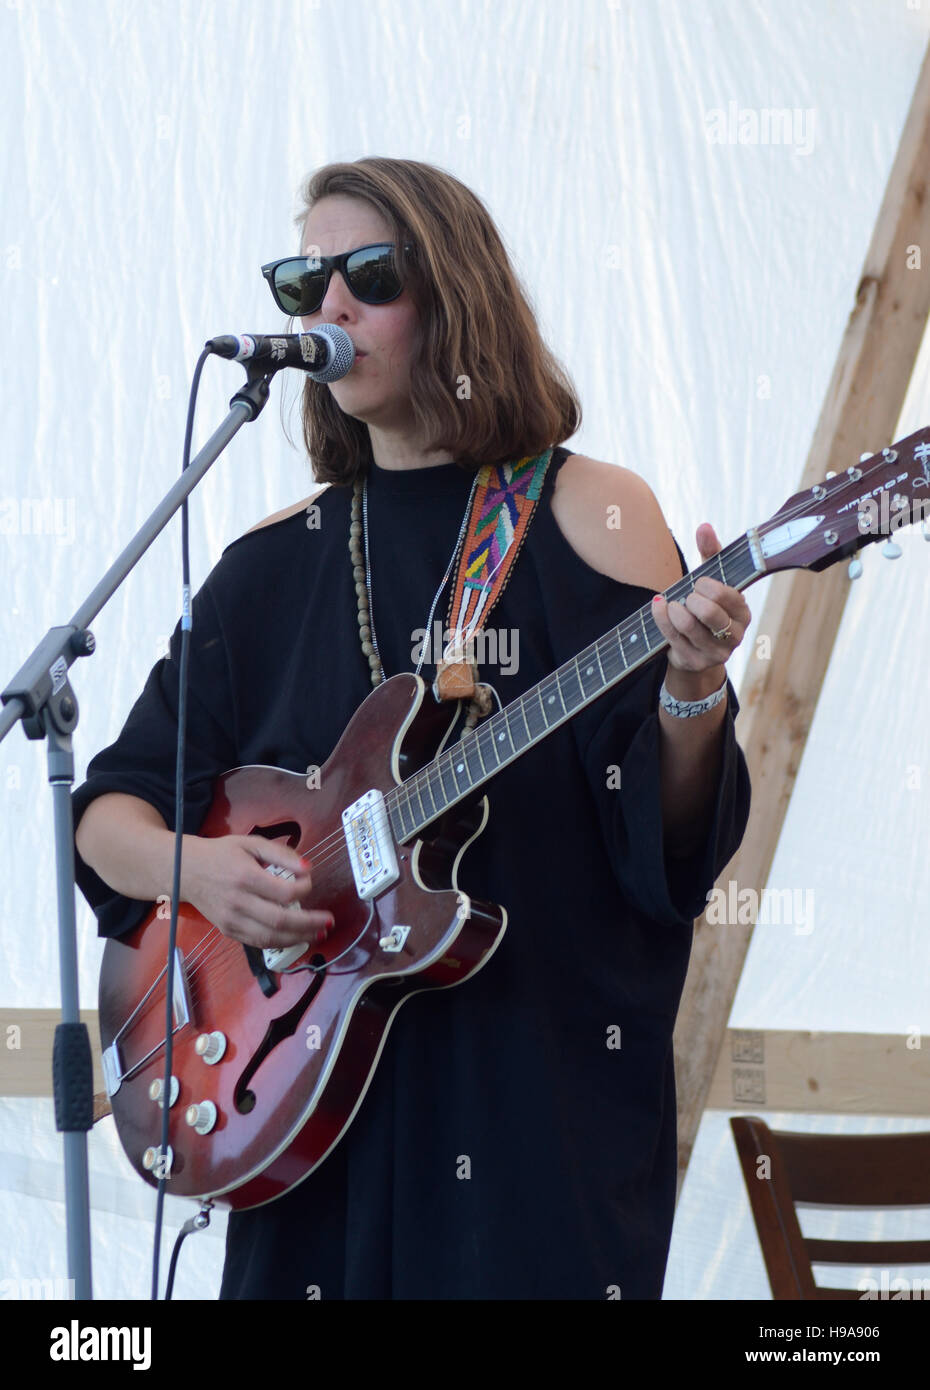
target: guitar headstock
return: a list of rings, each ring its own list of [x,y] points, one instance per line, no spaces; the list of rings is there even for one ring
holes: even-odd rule
[[[802,568],[819,571],[875,541],[892,539],[899,528],[922,521],[925,535],[930,539],[930,426],[874,454],[862,456],[858,464],[790,497],[773,517],[749,533],[751,547],[758,545],[765,572]]]

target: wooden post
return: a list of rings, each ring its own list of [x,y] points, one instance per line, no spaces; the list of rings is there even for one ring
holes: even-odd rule
[[[930,308],[930,48],[922,66],[839,353],[799,488],[815,484],[831,470],[839,472],[893,439]],[[752,811],[743,844],[720,879],[761,891],[767,879],[850,586],[846,565],[837,565],[821,575],[794,570],[765,581],[766,603],[754,630],[771,638],[772,660],[750,657],[741,691],[737,735],[747,758],[753,788]],[[714,1073],[752,932],[752,925],[709,925],[703,917],[696,924],[694,948],[675,1035],[679,1123],[679,1193]]]

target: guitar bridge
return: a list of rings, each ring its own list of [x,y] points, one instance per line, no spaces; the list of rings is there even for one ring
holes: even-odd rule
[[[359,898],[368,901],[398,880],[399,873],[390,822],[382,793],[376,789],[372,789],[343,811],[342,818],[347,848]]]
[[[108,1097],[114,1096],[120,1088],[123,1077],[122,1061],[115,1041],[107,1048],[102,1051],[101,1060],[106,1092]]]

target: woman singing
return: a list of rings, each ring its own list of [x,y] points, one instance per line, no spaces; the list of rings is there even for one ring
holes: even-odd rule
[[[476,700],[462,700],[453,739],[477,737],[484,721],[646,605],[669,646],[498,771],[486,786],[491,815],[456,869],[463,893],[505,907],[508,926],[484,966],[457,988],[417,992],[396,1013],[368,1089],[343,1138],[312,1173],[276,1201],[229,1215],[223,1299],[658,1299],[661,1295],[676,1193],[676,1114],[672,1035],[697,915],[745,832],[750,794],[746,764],[733,732],[737,703],[725,666],[751,620],[742,593],[704,576],[684,603],[651,602],[687,570],[649,485],[631,470],[566,450],[582,416],[569,380],[547,349],[495,225],[480,199],[448,173],[417,161],[367,158],[320,168],[305,186],[298,254],[264,267],[276,304],[308,330],[335,323],[350,336],[357,354],[348,375],[324,385],[307,377],[301,411],[315,491],[230,543],[193,601],[181,894],[227,939],[260,948],[306,942],[322,953],[339,932],[338,915],[314,898],[314,865],[285,844],[255,835],[197,836],[220,774],[257,763],[308,775],[325,766],[350,718],[374,688],[399,672],[418,672],[431,687],[442,652],[432,638],[447,623],[471,508],[483,465],[538,465],[536,505],[485,626]],[[108,937],[133,929],[171,889],[179,630],[112,745],[95,756],[74,798],[80,885]],[[701,525],[696,538],[703,559],[720,549],[712,527]]]

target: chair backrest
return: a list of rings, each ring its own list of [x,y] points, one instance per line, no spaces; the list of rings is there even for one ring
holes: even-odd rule
[[[815,1283],[812,1264],[861,1264],[866,1267],[930,1264],[930,1241],[830,1240],[803,1237],[795,1208],[799,1202],[835,1207],[930,1206],[930,1133],[918,1132],[884,1135],[822,1135],[773,1131],[761,1118],[741,1115],[730,1120],[774,1300],[817,1300],[862,1299],[860,1290],[829,1288]]]

